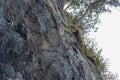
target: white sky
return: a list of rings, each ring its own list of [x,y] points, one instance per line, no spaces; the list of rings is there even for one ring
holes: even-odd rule
[[[103,57],[108,58],[110,63],[109,69],[114,73],[118,73],[119,77],[119,80],[120,80],[120,11],[116,10],[117,9],[112,9],[112,13],[107,13],[100,16],[101,22],[101,24],[97,26],[99,26],[98,32],[96,33],[92,33],[92,37],[95,37],[97,42],[98,42],[99,46],[99,47],[103,49],[102,53]]]

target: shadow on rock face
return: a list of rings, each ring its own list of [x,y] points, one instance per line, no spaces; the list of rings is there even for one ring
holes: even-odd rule
[[[25,42],[22,37],[18,34],[14,32],[11,30],[7,30],[3,29],[5,30],[0,29],[0,45],[1,43],[0,48],[0,54],[1,56],[0,61],[6,63],[12,63],[10,62],[15,60],[15,58],[16,58],[22,54],[22,49],[23,51],[24,45],[25,43],[23,42]]]

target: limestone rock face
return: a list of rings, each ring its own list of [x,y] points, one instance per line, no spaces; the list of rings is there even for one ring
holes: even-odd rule
[[[66,29],[65,26],[67,22],[66,19],[65,13],[62,9],[63,5],[65,4],[64,0],[0,0],[0,80],[102,80],[102,78],[96,68],[94,64],[88,59],[86,57],[83,52],[81,48],[78,44],[73,33]]]

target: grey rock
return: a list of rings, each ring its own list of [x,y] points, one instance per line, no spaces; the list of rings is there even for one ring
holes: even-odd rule
[[[16,78],[19,80],[23,80],[22,74],[19,72],[16,73]]]
[[[0,28],[3,26],[7,25],[6,22],[6,20],[2,17],[4,16],[3,13],[3,7],[0,7]]]
[[[7,77],[14,78],[15,76],[15,71],[13,67],[9,65],[1,63],[0,64],[0,71],[4,76],[2,77],[6,76]]]
[[[65,28],[66,23],[67,25],[66,16],[64,10],[61,9],[65,3],[65,1],[63,0],[3,0],[5,1],[0,0],[0,80],[13,80],[17,78],[20,80],[103,80],[100,74],[97,70],[94,64],[88,59],[86,57],[81,48],[78,44],[73,33],[69,30]]]

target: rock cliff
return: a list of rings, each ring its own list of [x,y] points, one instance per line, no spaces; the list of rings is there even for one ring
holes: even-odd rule
[[[102,80],[102,78],[100,74],[97,70],[94,64],[88,59],[86,57],[81,47],[78,43],[73,33],[69,30],[64,27],[67,25],[65,11],[62,10],[63,6],[65,3],[65,1],[59,0],[0,0],[0,80]]]

